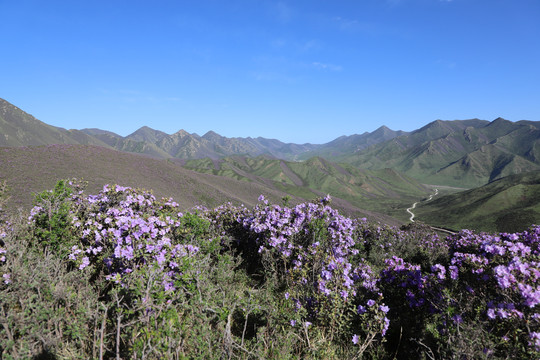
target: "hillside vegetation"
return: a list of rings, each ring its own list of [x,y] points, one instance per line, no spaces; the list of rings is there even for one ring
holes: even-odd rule
[[[331,207],[329,197],[291,207],[273,205],[261,196],[255,208],[226,204],[212,209],[200,208],[182,212],[172,199],[158,200],[149,192],[111,184],[94,194],[87,194],[77,181],[60,181],[50,190],[37,194],[30,214],[0,219],[0,357],[7,359],[331,359],[509,359],[537,359],[540,355],[540,227],[532,227],[523,233],[491,235],[465,231],[444,240],[420,225],[397,229],[360,219],[347,218]]]
[[[425,183],[440,185],[464,187],[477,187],[505,176],[540,169],[540,126],[538,122],[522,121],[514,123],[500,118],[491,122],[476,120],[454,121],[435,121],[415,131],[372,146],[357,153],[340,156],[338,160],[350,163],[360,168],[372,169],[391,168],[401,171],[412,177]]]
[[[157,197],[174,197],[183,208],[190,208],[196,205],[216,206],[227,201],[249,205],[254,205],[258,196],[264,194],[277,201],[287,194],[286,193],[253,183],[247,184],[230,179],[197,173],[184,169],[172,161],[155,159],[94,146],[74,145],[50,145],[42,146],[15,148],[0,148],[0,181],[6,181],[11,197],[9,204],[14,209],[21,207],[27,209],[31,206],[33,198],[32,193],[37,193],[53,187],[56,182],[62,179],[75,177],[87,181],[89,191],[97,191],[108,183],[122,183],[135,188],[152,188]]]
[[[362,170],[347,164],[337,164],[319,157],[315,157],[302,162],[291,162],[265,157],[250,158],[246,157],[229,157],[218,160],[207,159],[186,161],[183,167],[201,172],[263,184],[303,198],[308,199],[327,194],[345,200],[353,206],[366,211],[374,211],[391,216],[402,221],[406,220],[406,209],[410,203],[427,196],[432,190],[409,177],[391,169],[373,170]]]
[[[500,118],[491,122],[479,119],[446,121],[438,120],[412,132],[395,131],[383,126],[373,132],[340,137],[325,144],[287,144],[275,139],[255,138],[228,138],[211,131],[201,136],[181,130],[171,135],[145,126],[124,137],[111,132],[98,129],[68,130],[47,125],[0,98],[0,146],[18,146],[64,144],[78,144],[93,145],[165,159],[172,158],[187,160],[209,158],[215,160],[236,155],[252,157],[263,155],[278,159],[300,161],[319,156],[336,163],[347,163],[362,169],[377,170],[389,168],[402,172],[423,183],[430,184],[463,187],[477,187],[505,176],[540,169],[540,122],[528,121],[513,122]]]
[[[36,193],[52,187],[60,179],[75,177],[87,181],[89,191],[97,191],[108,183],[121,183],[136,188],[152,188],[157,197],[174,197],[183,209],[188,209],[196,205],[215,206],[229,201],[237,204],[254,205],[259,195],[263,194],[273,201],[279,202],[288,195],[292,204],[312,199],[322,195],[327,189],[335,198],[335,206],[347,214],[362,217],[367,217],[373,220],[395,225],[402,222],[383,213],[367,209],[362,206],[357,206],[333,193],[338,192],[327,188],[316,191],[299,187],[297,192],[295,186],[284,186],[265,180],[247,182],[233,178],[200,173],[183,168],[180,163],[174,160],[162,160],[135,154],[126,153],[95,146],[77,145],[49,145],[44,146],[0,148],[0,181],[5,181],[10,191],[9,209],[14,213],[19,208],[29,209],[33,200],[32,193]]]
[[[484,186],[466,191],[437,198],[428,202],[420,203],[415,212],[418,220],[432,225],[454,229],[473,228],[481,231],[496,232],[512,232],[525,230],[530,224],[540,224],[540,171],[535,171],[522,174],[509,176],[492,182]]]

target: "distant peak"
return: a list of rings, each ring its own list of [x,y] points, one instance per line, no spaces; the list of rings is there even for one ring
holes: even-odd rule
[[[512,124],[512,122],[501,117],[499,117],[497,118],[491,122],[487,124],[487,126],[491,126],[498,125],[500,126],[508,124]]]
[[[173,135],[183,136],[190,135],[188,132],[182,129],[178,131]]]
[[[154,132],[155,131],[157,130],[151,129],[151,128],[147,126],[143,126],[141,127],[132,133],[133,134],[142,133],[146,133],[150,131]]]
[[[389,128],[385,125],[383,125],[381,126],[373,132],[375,133],[379,133],[383,132],[385,133],[390,132],[394,132],[393,130]]]
[[[162,137],[166,135],[166,134],[158,130],[153,129],[147,126],[144,126],[127,136],[127,138],[132,138],[138,140],[143,140],[148,141],[149,139],[153,139],[157,137]]]
[[[202,136],[202,138],[207,139],[221,138],[222,136],[211,130],[210,130]]]

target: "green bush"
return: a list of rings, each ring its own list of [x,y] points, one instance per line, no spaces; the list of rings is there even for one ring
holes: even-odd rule
[[[76,242],[76,238],[72,224],[74,208],[75,204],[74,199],[78,186],[71,181],[65,180],[58,181],[53,190],[44,191],[35,195],[34,204],[31,214],[32,220],[34,223],[34,231],[36,240],[43,249],[48,249],[62,256],[66,256],[69,252],[71,248]]]

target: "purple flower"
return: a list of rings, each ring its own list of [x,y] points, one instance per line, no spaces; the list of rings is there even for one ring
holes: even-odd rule
[[[529,336],[531,340],[529,343],[530,346],[534,346],[536,351],[540,351],[540,333],[538,332],[531,332],[529,335]]]
[[[441,280],[444,280],[446,276],[446,270],[444,266],[439,264],[436,264],[431,268],[432,272],[437,272],[437,278]]]
[[[382,332],[382,336],[386,336],[385,335],[389,327],[390,321],[389,319],[385,317],[384,320],[384,326]]]
[[[457,324],[463,323],[461,322],[463,321],[461,315],[457,314],[452,317],[453,322]]]
[[[352,338],[352,340],[353,344],[357,345],[358,344],[360,339],[358,335],[356,334],[354,334]]]
[[[79,267],[80,270],[84,269],[86,267],[90,264],[89,258],[88,257],[84,257],[82,260],[82,262],[80,266]]]
[[[4,283],[7,284],[11,283],[11,274],[7,273],[5,274],[2,275],[2,276],[4,280]]]

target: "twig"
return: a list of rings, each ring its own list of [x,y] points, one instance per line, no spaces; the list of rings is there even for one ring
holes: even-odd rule
[[[101,326],[100,335],[100,343],[99,356],[99,360],[103,360],[103,355],[104,337],[106,325],[107,313],[108,309],[106,306],[105,308],[104,314]]]
[[[9,325],[7,321],[7,317],[3,306],[0,306],[0,307],[2,310],[2,324],[4,328],[6,331],[8,338],[9,339],[11,343],[15,344],[13,336],[9,328]],[[13,350],[13,354],[15,358],[19,358],[18,355],[15,345],[14,344]]]
[[[400,330],[400,335],[397,347],[396,348],[396,349],[393,359],[396,359],[397,358],[397,354],[399,350],[400,345],[402,338],[402,331],[403,329],[401,325]]]
[[[245,320],[242,336],[241,342],[241,346],[245,345],[244,344],[244,339],[247,328],[248,323],[249,311],[246,315]]]
[[[435,360],[436,360],[436,358],[431,348],[426,345],[419,340],[417,339],[411,339],[413,340],[420,345],[427,349],[428,352],[426,354],[430,359]]]

